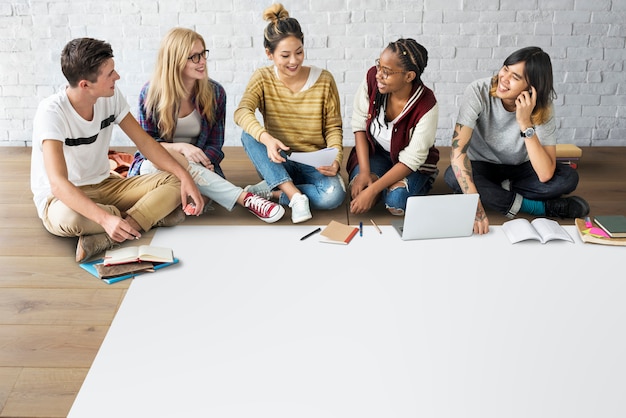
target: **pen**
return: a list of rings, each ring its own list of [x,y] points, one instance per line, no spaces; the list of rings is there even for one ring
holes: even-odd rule
[[[321,231],[321,229],[319,226],[318,228],[311,232],[305,235],[301,238],[300,239],[301,241],[306,239],[315,234]]]
[[[590,228],[594,225],[591,222],[590,217],[588,216],[586,217],[585,218],[585,226],[588,228]]]
[[[379,233],[380,234],[382,234],[382,231],[374,221],[373,219],[370,219],[370,221],[372,224],[376,229]]]
[[[361,221],[359,224],[359,231],[361,238],[363,235],[363,224]]]

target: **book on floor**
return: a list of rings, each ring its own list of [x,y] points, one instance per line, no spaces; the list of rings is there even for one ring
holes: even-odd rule
[[[153,272],[154,270],[154,263],[142,261],[138,262],[120,264],[106,265],[102,263],[96,263],[94,266],[98,274],[100,279],[109,279],[134,273]]]
[[[171,248],[151,246],[149,245],[141,245],[139,246],[132,246],[111,250],[107,250],[104,257],[104,265],[110,265],[130,263],[134,263],[143,261],[161,263],[171,263],[173,260],[173,252]]]
[[[332,220],[320,233],[320,242],[332,243],[339,244],[348,244],[357,233],[360,229],[357,227],[348,225]]]
[[[594,222],[608,234],[612,238],[626,238],[626,216],[622,215],[599,215],[594,217]]]
[[[582,241],[586,243],[605,245],[620,246],[626,246],[626,238],[613,238],[606,236],[609,234],[600,234],[604,232],[604,231],[596,227],[589,227],[583,218],[575,218],[575,225],[578,233]],[[593,231],[598,229],[600,231]]]
[[[139,276],[146,273],[152,273],[160,269],[179,263],[179,258],[173,258],[172,262],[156,263],[148,262],[132,263],[108,266],[103,265],[104,259],[99,259],[79,264],[80,267],[92,275],[106,283],[111,284]],[[129,268],[126,272],[123,272],[125,268]]]
[[[537,240],[543,244],[549,241],[556,240],[562,240],[574,243],[573,239],[563,227],[556,221],[546,218],[536,218],[531,222],[524,218],[519,218],[510,221],[504,222],[502,228],[505,234],[513,244],[523,241],[530,240]]]

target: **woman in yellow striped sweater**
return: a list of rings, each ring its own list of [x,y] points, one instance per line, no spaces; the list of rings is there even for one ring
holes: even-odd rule
[[[234,115],[235,122],[243,129],[242,140],[243,146],[263,181],[245,189],[267,198],[276,198],[282,204],[288,204],[292,211],[292,222],[296,223],[312,219],[310,208],[326,210],[337,208],[344,200],[346,193],[345,186],[339,172],[343,156],[343,136],[339,94],[333,76],[326,70],[311,66],[304,66],[304,36],[297,20],[291,17],[279,2],[266,9],[263,18],[270,22],[264,32],[264,44],[267,56],[273,61],[273,65],[257,69],[252,76]],[[335,160],[330,166],[314,167],[288,160],[287,152],[307,152],[320,150],[331,146],[338,150]],[[263,126],[257,119],[255,113],[258,108],[263,118]]]

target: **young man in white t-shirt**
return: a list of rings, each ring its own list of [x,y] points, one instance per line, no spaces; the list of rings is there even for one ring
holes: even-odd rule
[[[31,187],[38,213],[46,229],[54,235],[66,237],[79,236],[75,261],[82,262],[126,240],[137,238],[154,226],[170,226],[182,222],[184,215],[180,207],[192,202],[196,205],[190,214],[201,214],[203,209],[203,200],[189,173],[160,145],[143,130],[130,112],[125,98],[115,87],[115,82],[120,78],[115,68],[111,46],[105,42],[89,38],[71,40],[64,48],[61,55],[62,70],[69,84],[63,90],[41,102],[34,119],[31,171]],[[108,153],[114,123],[118,124],[143,154],[166,172],[124,179],[111,175]]]

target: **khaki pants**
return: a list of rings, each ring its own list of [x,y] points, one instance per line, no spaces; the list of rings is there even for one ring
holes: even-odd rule
[[[160,172],[154,174],[124,178],[111,176],[97,185],[80,186],[81,190],[92,200],[106,211],[120,217],[131,216],[141,227],[144,231],[148,231],[156,223],[181,205],[180,188],[180,182],[176,176],[166,172]],[[54,196],[50,196],[45,207],[43,221],[44,227],[51,233],[58,236],[68,237],[95,234],[105,232],[100,225],[72,210]]]

